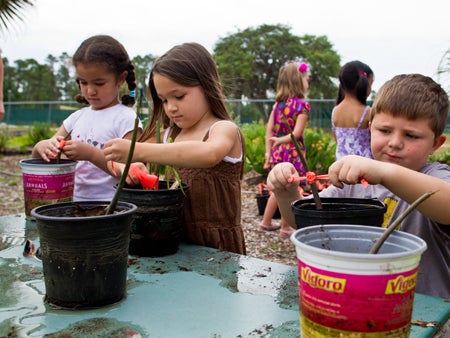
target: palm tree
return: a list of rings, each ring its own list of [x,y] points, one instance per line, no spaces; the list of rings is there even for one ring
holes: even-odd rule
[[[0,0],[0,31],[8,30],[10,23],[16,20],[22,21],[23,19],[22,15],[22,11],[25,6],[32,6],[34,5],[32,0]]]

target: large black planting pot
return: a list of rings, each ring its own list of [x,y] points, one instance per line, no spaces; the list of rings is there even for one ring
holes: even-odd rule
[[[178,251],[182,233],[182,227],[184,219],[184,205],[185,195],[189,188],[186,184],[182,184],[183,190],[179,188],[173,189],[163,188],[168,187],[173,183],[159,180],[159,190],[149,190],[143,189],[141,185],[132,186],[126,184],[121,191],[119,200],[135,204],[138,208],[133,221],[130,235],[129,254],[146,257],[159,257],[174,254]]]
[[[90,216],[82,216],[78,214],[80,209],[84,210],[97,208],[104,209],[110,202],[70,202],[41,206],[33,209],[30,214],[36,219],[37,227],[39,233],[46,293],[46,300],[51,304],[66,308],[93,308],[115,303],[124,297],[126,289],[129,238],[133,216],[137,209],[135,205],[123,202],[117,203],[116,212],[108,215]]]
[[[384,215],[387,209],[386,205],[377,199],[338,198],[320,198],[322,209],[318,209],[314,200],[309,198],[295,201],[292,204],[292,208],[295,218],[295,222],[298,229],[314,225],[329,224],[349,224],[360,225],[379,226],[383,225]]]

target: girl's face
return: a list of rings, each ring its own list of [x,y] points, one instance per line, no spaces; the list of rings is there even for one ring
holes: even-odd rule
[[[165,113],[178,127],[183,129],[190,128],[199,122],[203,118],[210,114],[209,106],[201,86],[188,87],[180,85],[172,80],[157,73],[154,73],[153,80],[155,88],[159,98],[161,99]]]
[[[419,171],[427,161],[429,155],[439,148],[445,140],[445,136],[435,137],[434,133],[430,128],[428,119],[423,119],[411,121],[401,117],[395,117],[390,114],[382,112],[376,114],[370,124],[371,136],[371,148],[374,159],[384,162],[394,163],[408,168],[414,170]]]
[[[97,64],[77,64],[76,69],[76,76],[79,83],[82,95],[90,104],[93,110],[99,110],[108,108],[119,103],[118,95],[120,88],[124,82],[126,77],[126,71],[119,78],[105,66]]]

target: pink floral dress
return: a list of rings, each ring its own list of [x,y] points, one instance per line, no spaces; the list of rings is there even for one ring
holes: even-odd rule
[[[300,114],[305,114],[309,117],[310,109],[310,104],[304,100],[294,97],[295,98],[290,98],[285,102],[277,102],[274,106],[274,115],[273,113],[274,123],[272,132],[273,136],[281,137],[289,134],[290,130],[294,130],[297,119]],[[272,167],[276,164],[282,162],[289,162],[293,164],[301,176],[307,173],[303,165],[293,142],[284,143],[274,147],[271,150],[270,156]],[[305,145],[303,136],[297,139],[297,140],[302,151],[305,152]]]

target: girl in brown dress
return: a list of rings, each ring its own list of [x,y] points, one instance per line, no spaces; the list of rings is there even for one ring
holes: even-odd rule
[[[177,170],[182,182],[189,185],[184,213],[184,237],[187,242],[242,254],[246,253],[243,231],[241,225],[241,184],[245,155],[244,139],[237,125],[232,121],[225,104],[222,87],[216,65],[210,53],[202,46],[196,43],[186,43],[174,47],[156,60],[150,75],[149,86],[153,107],[152,116],[135,148],[133,162],[151,163],[174,166]],[[131,141],[117,139],[105,143],[104,152],[107,160],[125,163]],[[164,130],[159,143],[155,143],[157,120],[162,120]],[[116,172],[120,173],[123,167],[115,165]],[[137,181],[135,177],[128,177],[127,182]]]

